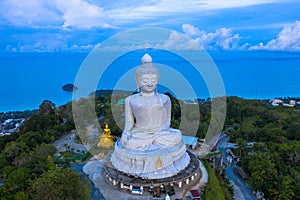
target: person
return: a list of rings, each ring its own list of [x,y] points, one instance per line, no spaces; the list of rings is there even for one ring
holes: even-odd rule
[[[167,194],[165,198],[165,200],[171,200],[169,195]]]
[[[158,69],[153,65],[152,58],[146,53],[142,58],[142,65],[136,69],[136,81],[138,88],[138,93],[130,96],[125,99],[125,127],[122,134],[121,141],[122,147],[133,150],[149,150],[160,149],[166,147],[176,146],[182,142],[181,132],[178,130],[170,127],[171,117],[171,102],[169,96],[162,94],[156,92],[159,76]]]

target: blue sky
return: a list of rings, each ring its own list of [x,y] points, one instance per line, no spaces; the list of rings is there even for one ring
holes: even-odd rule
[[[300,51],[300,4],[299,0],[221,0],[150,0],[146,1],[136,0],[100,0],[30,0],[26,1],[18,0],[0,0],[0,52],[49,52],[72,51],[89,51],[97,44],[117,33],[135,28],[148,27],[161,27],[175,30],[189,37],[205,49],[242,50],[296,51]]]

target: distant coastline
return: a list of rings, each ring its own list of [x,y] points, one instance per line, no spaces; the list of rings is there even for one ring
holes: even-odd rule
[[[62,90],[62,86],[67,83],[75,83],[76,76],[84,59],[89,53],[0,53],[3,68],[1,72],[4,76],[0,79],[4,83],[0,87],[2,95],[0,108],[0,112],[4,112],[26,110],[38,109],[39,104],[46,99],[50,100],[58,106],[66,103],[72,100],[72,92],[67,92]],[[224,83],[226,94],[228,96],[237,96],[246,99],[273,99],[277,97],[300,97],[299,93],[300,53],[280,53],[264,51],[212,51],[208,52],[216,64]],[[121,76],[133,67],[137,66],[136,61],[140,59],[139,53],[129,56],[112,63],[108,72],[103,74],[97,88],[114,88],[116,83]],[[166,56],[161,56],[159,51],[153,53],[156,62],[180,69],[182,73],[195,91],[198,98],[205,99],[210,96],[204,80],[195,79],[193,74],[185,69],[183,63],[170,55]],[[179,95],[184,97],[188,95],[184,90],[180,90],[180,94],[175,94],[179,99]],[[180,85],[173,80],[174,86]],[[75,84],[80,89],[81,86]]]
[[[300,108],[300,96],[298,97],[284,96],[282,97],[276,96],[269,98],[249,98],[236,95],[229,95],[225,97],[235,97],[246,100],[255,100],[262,101],[272,106],[284,106],[295,107]],[[90,93],[89,96],[104,97],[108,94],[111,95],[128,95],[128,96],[136,92],[136,91],[117,90],[107,89],[99,89],[101,90],[97,90]],[[0,111],[0,115],[8,114],[12,115],[15,113],[32,112],[36,112],[40,104],[36,104],[33,108],[27,107],[21,108],[23,109],[9,109]],[[177,98],[176,95],[175,95],[171,93],[176,99],[181,100],[186,103],[198,103],[200,104],[211,100],[211,97],[199,97],[195,99],[187,99]],[[70,99],[63,102],[57,103],[56,101],[52,99],[47,99],[55,103],[57,107],[64,105],[72,101],[72,96],[70,96]],[[68,92],[74,90],[71,90],[73,85],[66,84],[67,86],[69,90]],[[171,92],[169,91],[161,91],[161,93]],[[86,98],[88,97],[84,97],[82,98]],[[70,95],[72,94],[71,92]]]

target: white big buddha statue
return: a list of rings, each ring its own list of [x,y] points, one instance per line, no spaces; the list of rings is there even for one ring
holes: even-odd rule
[[[126,173],[139,176],[148,179],[154,179],[170,177],[175,175],[182,170],[188,165],[190,160],[181,136],[181,132],[177,129],[170,128],[171,112],[171,102],[168,96],[156,92],[159,76],[158,69],[154,65],[150,56],[146,53],[142,58],[142,63],[136,70],[136,80],[139,91],[138,93],[130,96],[125,99],[125,127],[120,140],[115,145],[115,149],[112,155],[112,163],[117,169]]]

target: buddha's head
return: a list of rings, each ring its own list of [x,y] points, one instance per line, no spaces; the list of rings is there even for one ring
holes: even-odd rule
[[[159,76],[158,68],[154,67],[151,56],[149,54],[145,54],[142,58],[142,61],[141,66],[136,69],[136,77],[135,77],[138,87],[141,92],[148,93],[155,91],[158,82]]]

